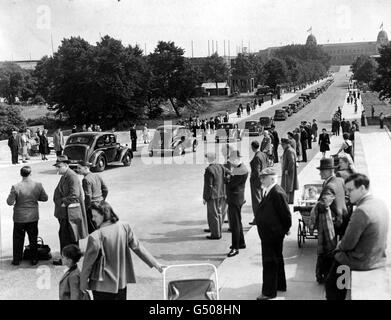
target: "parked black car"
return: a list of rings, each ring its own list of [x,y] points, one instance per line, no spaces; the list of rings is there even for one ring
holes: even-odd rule
[[[245,130],[247,130],[249,136],[258,136],[260,135],[262,131],[262,127],[260,123],[256,121],[246,121],[245,124]]]
[[[274,123],[274,121],[272,117],[260,117],[259,122],[261,126],[262,126],[264,130],[269,130]]]
[[[117,141],[117,138],[115,134],[107,132],[82,132],[78,133],[72,134],[68,137],[64,150],[64,155],[66,155],[71,162],[69,167],[77,167],[77,163],[81,160],[92,163],[91,170],[94,171],[100,172],[105,169],[107,165],[116,164],[121,164],[125,166],[130,166],[133,155],[132,150],[125,146],[120,145]]]

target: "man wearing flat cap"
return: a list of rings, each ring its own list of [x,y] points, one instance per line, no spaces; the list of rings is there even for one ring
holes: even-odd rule
[[[239,150],[233,150],[229,157],[230,162],[232,166],[232,170],[228,171],[226,178],[226,191],[228,207],[228,212],[232,236],[232,241],[231,250],[228,254],[228,257],[233,257],[239,253],[239,249],[243,249],[246,247],[244,237],[241,216],[241,209],[245,201],[244,195],[245,193],[245,186],[248,175],[248,170],[241,160],[241,155]]]
[[[88,228],[81,184],[75,172],[68,167],[70,162],[66,155],[60,155],[54,165],[57,169],[58,174],[62,176],[54,192],[53,200],[55,204],[55,209],[54,216],[58,219],[60,227],[59,232],[60,247],[61,251],[66,246],[70,244],[74,244],[78,245],[78,241],[88,236]],[[53,264],[58,265],[62,265],[62,259],[53,261]]]
[[[82,181],[82,185],[84,192],[84,200],[87,218],[88,228],[88,233],[91,233],[97,229],[95,224],[92,218],[91,205],[93,202],[98,203],[106,199],[108,193],[108,189],[105,183],[99,174],[90,172],[91,163],[84,161],[79,161],[77,171],[80,174],[84,176]]]
[[[295,190],[299,189],[297,169],[297,156],[295,150],[291,146],[289,139],[283,138],[281,140],[281,145],[284,151],[282,156],[281,173],[282,174],[281,179],[281,186],[285,191],[288,197],[288,203],[293,205],[294,201],[294,196]]]
[[[18,146],[17,135],[17,131],[12,131],[12,135],[9,137],[8,141],[8,145],[10,149],[11,153],[12,164],[18,164]]]
[[[225,168],[220,164],[216,163],[216,155],[210,152],[205,155],[209,165],[205,170],[204,177],[203,199],[203,203],[207,205],[207,219],[211,235],[207,236],[208,239],[221,239],[221,234],[223,219],[223,201],[225,197],[225,183],[224,185]]]
[[[261,173],[261,180],[265,193],[263,199],[258,208],[256,216],[256,222],[259,236],[261,240],[262,252],[263,280],[262,293],[256,300],[267,300],[277,297],[277,291],[286,291],[287,287],[284,267],[283,248],[283,241],[291,226],[291,215],[285,191],[277,184],[277,172],[271,167],[264,169]]]

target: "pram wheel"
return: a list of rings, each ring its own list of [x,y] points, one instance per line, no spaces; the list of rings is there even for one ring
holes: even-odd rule
[[[301,248],[302,246],[302,231],[301,220],[299,220],[297,235],[298,247]]]

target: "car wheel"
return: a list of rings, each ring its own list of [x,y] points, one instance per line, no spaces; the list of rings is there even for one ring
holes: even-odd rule
[[[98,160],[97,158],[96,166],[96,170],[97,172],[101,172],[104,171],[104,170],[106,166],[106,161],[105,157],[101,156],[99,156]]]
[[[130,166],[131,164],[131,159],[132,159],[130,154],[128,151],[124,156],[122,162],[124,166]]]
[[[197,141],[195,141],[193,142],[192,151],[195,152],[196,152],[198,144]]]
[[[151,151],[153,150],[149,151],[149,157],[153,157],[153,151]]]

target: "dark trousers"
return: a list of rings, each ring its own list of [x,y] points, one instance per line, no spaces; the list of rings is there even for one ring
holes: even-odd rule
[[[223,223],[222,218],[222,202],[223,198],[219,198],[217,199],[211,199],[207,201],[207,215],[208,225],[211,232],[211,237],[216,238],[220,238],[221,236],[222,224]]]
[[[294,202],[294,198],[295,190],[294,190],[290,192],[286,192],[288,199],[288,204],[293,204]]]
[[[341,289],[337,287],[337,279],[343,275],[341,273],[337,273],[337,268],[342,265],[337,261],[334,259],[330,270],[326,279],[325,285],[326,293],[326,299],[329,300],[345,300],[347,291],[347,289],[341,288]]]
[[[312,137],[310,136],[307,141],[308,145],[308,149],[312,149]]]
[[[136,139],[132,139],[131,142],[132,147],[132,151],[137,151],[137,140]]]
[[[97,228],[94,221],[92,219],[92,213],[91,208],[86,209],[86,215],[87,219],[88,233],[90,234],[96,230]]]
[[[61,156],[62,154],[62,150],[58,151],[56,151],[56,156]]]
[[[92,292],[93,296],[93,300],[126,300],[127,293],[127,289],[126,287],[122,289],[119,289],[117,293],[113,293],[96,291],[93,290]]]
[[[278,157],[278,145],[276,146],[273,145],[274,162],[274,163],[278,163],[279,162]]]
[[[329,273],[334,260],[333,256],[329,254],[318,254],[317,258],[316,267],[316,279],[319,281],[325,280]]]
[[[261,241],[262,253],[263,279],[262,294],[271,297],[275,297],[277,294],[277,290],[281,291],[285,291],[287,286],[286,281],[284,266],[283,251],[283,237],[270,242]]]
[[[245,243],[242,224],[241,217],[241,206],[229,203],[228,204],[228,213],[229,217],[232,236],[232,249],[239,249],[240,246],[244,246],[246,244]]]
[[[259,180],[259,178],[256,178],[250,177],[251,198],[252,202],[252,206],[254,217],[254,222],[257,210],[262,199],[262,191],[261,184]]]
[[[380,128],[383,129],[384,125],[384,120],[380,120]]]
[[[76,241],[73,232],[69,223],[68,219],[58,219],[59,221],[60,226],[59,233],[60,249],[62,253],[62,251],[64,247],[70,244],[74,244],[79,245],[78,241]]]
[[[307,162],[307,158],[306,149],[307,149],[302,143],[302,160],[303,162]]]
[[[15,149],[11,149],[11,152],[12,164],[14,164],[18,163],[18,150],[17,148]]]
[[[28,235],[32,260],[37,260],[37,248],[38,226],[38,221],[33,222],[25,223],[18,223],[14,222],[13,237],[13,261],[17,262],[22,261],[24,244],[25,234],[26,232]]]

